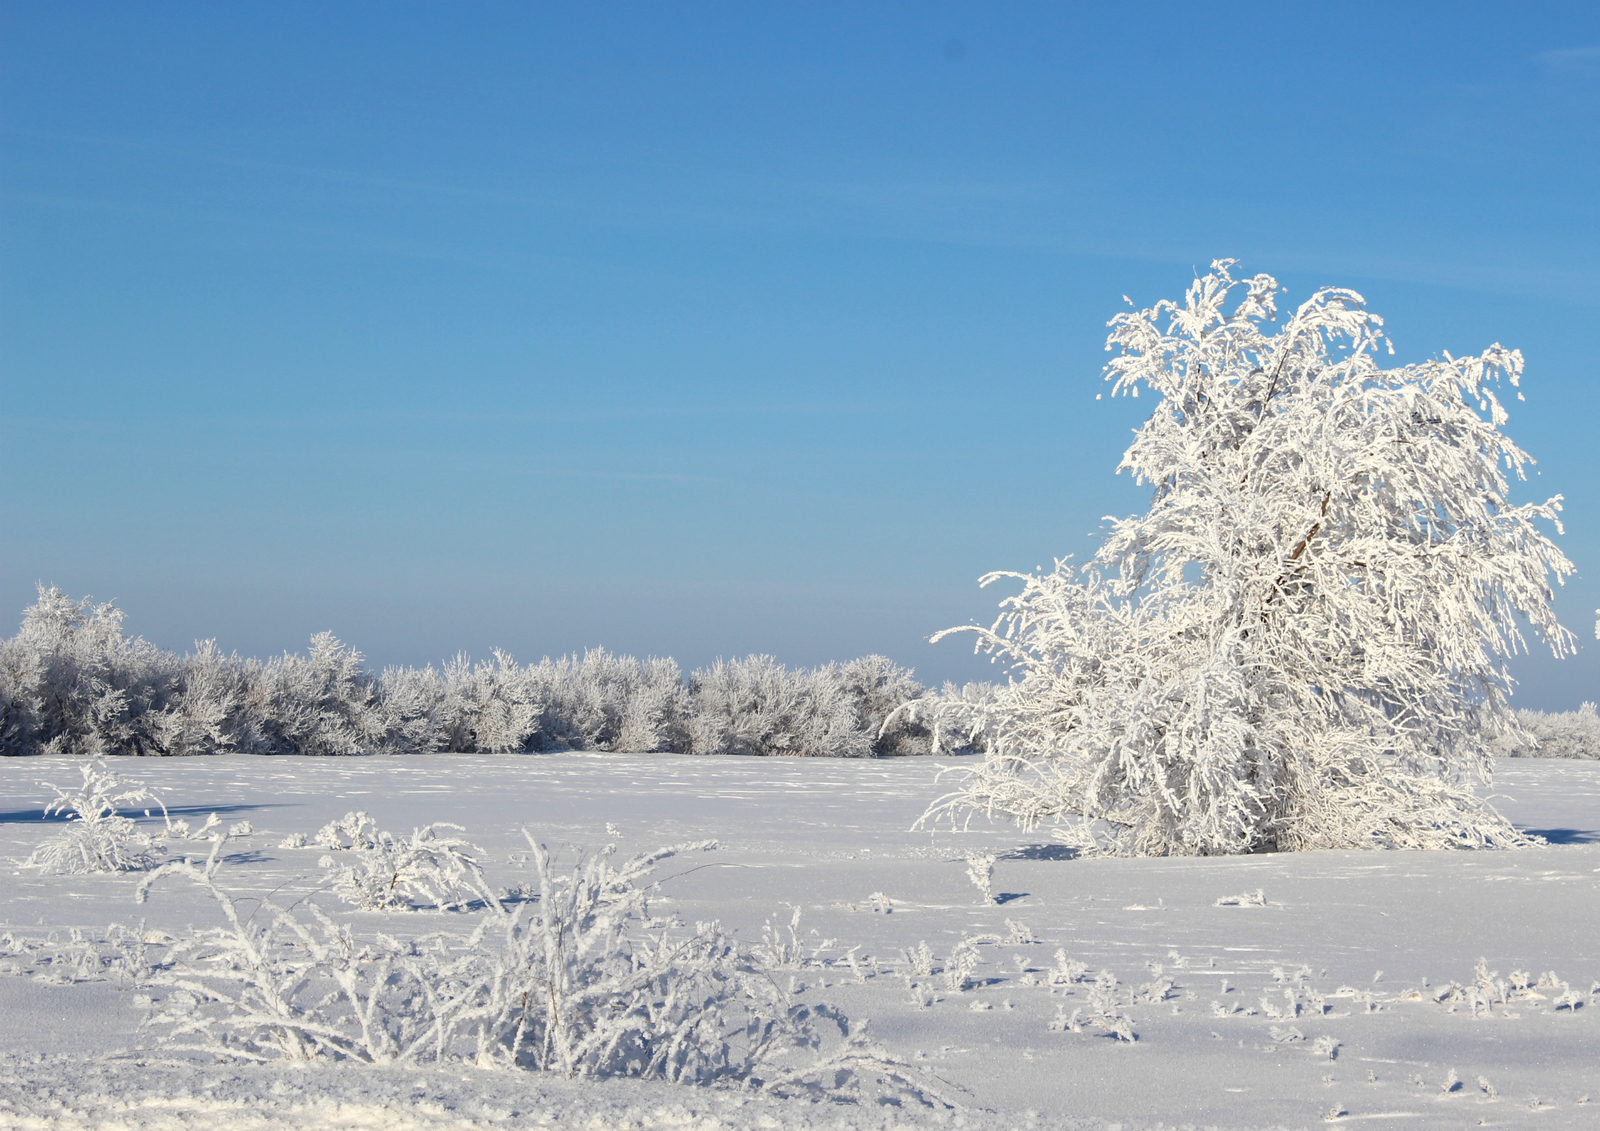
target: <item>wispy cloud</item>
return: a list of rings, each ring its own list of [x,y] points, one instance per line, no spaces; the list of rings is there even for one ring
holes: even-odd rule
[[[1553,50],[1542,52],[1539,57],[1541,64],[1549,71],[1566,74],[1593,73],[1600,73],[1600,44]]]

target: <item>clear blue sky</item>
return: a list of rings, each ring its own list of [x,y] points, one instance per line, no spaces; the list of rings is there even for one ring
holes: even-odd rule
[[[1147,496],[1112,471],[1145,401],[1098,402],[1105,322],[1122,303],[1174,297],[1216,256],[1280,276],[1297,302],[1319,284],[1355,286],[1388,321],[1403,362],[1502,342],[1525,351],[1529,372],[1508,429],[1541,463],[1525,496],[1567,495],[1565,550],[1580,567],[1557,606],[1588,647],[1574,662],[1523,661],[1523,705],[1566,708],[1600,694],[1593,611],[1600,603],[1600,352],[1600,5],[885,5],[103,4],[0,4],[0,624],[10,633],[37,580],[120,602],[131,630],[172,649],[212,636],[227,650],[269,655],[330,628],[381,665],[505,647],[525,661],[589,646],[676,656],[688,667],[757,650],[800,665],[882,651],[932,681],[994,674],[957,640],[929,646],[929,632],[994,613],[977,575],[1090,550],[1102,515],[1139,510]]]

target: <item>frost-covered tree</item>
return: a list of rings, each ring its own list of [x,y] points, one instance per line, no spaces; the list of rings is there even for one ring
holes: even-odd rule
[[[933,751],[932,735],[929,728],[915,713],[900,709],[927,697],[927,689],[914,679],[911,670],[900,667],[883,655],[871,655],[837,665],[830,665],[818,674],[836,681],[845,695],[854,702],[863,727],[871,738],[873,755],[878,757],[924,755]]]
[[[289,653],[265,663],[260,674],[258,700],[265,752],[316,755],[357,755],[373,753],[386,737],[386,722],[377,699],[377,680],[362,668],[362,653],[346,646],[329,631],[313,635],[307,657]]]
[[[945,809],[976,807],[1012,814],[1025,823],[1061,822],[1102,847],[1133,854],[1199,854],[1364,846],[1431,847],[1515,844],[1523,838],[1472,793],[1471,777],[1488,778],[1490,741],[1509,726],[1507,657],[1525,646],[1519,617],[1560,656],[1574,644],[1550,610],[1551,586],[1574,568],[1536,524],[1543,519],[1559,531],[1559,495],[1541,504],[1513,504],[1508,480],[1532,460],[1499,430],[1507,419],[1495,386],[1520,382],[1523,357],[1496,344],[1477,357],[1441,357],[1397,368],[1381,367],[1382,323],[1351,290],[1321,289],[1275,328],[1277,282],[1266,274],[1235,281],[1226,259],[1192,284],[1184,300],[1120,314],[1109,323],[1113,395],[1148,389],[1160,399],[1118,467],[1155,489],[1148,512],[1115,522],[1091,563],[1032,574],[995,573],[1023,584],[978,644],[1015,664],[1016,679],[998,692],[986,733],[990,752]]]
[[[158,754],[167,753],[153,724],[153,713],[181,686],[181,660],[139,638],[129,639],[122,634],[123,612],[110,603],[94,604],[90,598],[74,601],[56,588],[39,586],[37,603],[27,609],[19,632],[0,649],[0,751],[7,753],[43,752],[94,756],[109,753]]]

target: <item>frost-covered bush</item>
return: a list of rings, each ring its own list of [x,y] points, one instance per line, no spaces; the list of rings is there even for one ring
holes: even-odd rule
[[[177,660],[178,679],[158,708],[151,712],[149,728],[162,753],[176,756],[213,754],[237,748],[251,751],[262,744],[260,713],[252,709],[260,678],[260,665],[234,656],[224,656],[213,641],[198,642],[194,652]]]
[[[492,662],[473,662],[463,654],[446,663],[441,672],[430,665],[421,669],[393,667],[383,670],[377,690],[384,736],[378,748],[387,753],[504,753],[523,749],[536,730],[542,704],[514,659],[497,650]]]
[[[383,745],[388,730],[378,697],[378,680],[361,667],[362,654],[344,645],[329,631],[313,636],[307,656],[287,653],[265,663],[260,670],[257,713],[264,752],[315,755],[356,755],[372,753]]]
[[[932,728],[915,715],[902,709],[928,697],[927,689],[914,679],[911,671],[900,667],[883,655],[872,655],[820,669],[819,678],[836,680],[842,693],[853,702],[861,725],[871,735],[873,755],[880,757],[927,755],[934,749]]]
[[[58,796],[46,805],[43,815],[66,814],[68,822],[62,832],[37,846],[26,864],[52,874],[79,874],[142,870],[152,867],[160,850],[149,835],[140,830],[133,819],[120,815],[119,808],[136,805],[164,806],[142,782],[129,780],[109,770],[102,759],[83,762],[79,767],[83,780],[75,790],[48,783]]]
[[[982,753],[988,749],[987,731],[992,723],[998,689],[994,684],[970,682],[959,686],[948,680],[939,692],[930,692],[904,702],[885,720],[888,727],[910,724],[926,735],[926,752],[936,754]]]
[[[109,753],[158,754],[166,752],[152,729],[153,714],[179,686],[181,661],[140,639],[128,640],[121,632],[123,613],[109,603],[94,605],[89,598],[74,602],[55,587],[39,587],[37,602],[26,610],[19,632],[0,649],[0,742],[8,754],[41,752],[93,756]]]
[[[653,658],[642,661],[632,657],[616,656],[596,647],[580,658],[545,659],[524,671],[542,707],[529,748],[536,750],[582,749],[587,750],[638,751],[681,750],[687,694],[678,665],[674,660]]]
[[[1600,759],[1600,717],[1593,702],[1584,702],[1576,711],[1552,712],[1522,710],[1516,711],[1516,721],[1522,733],[1505,737],[1497,746],[1497,752],[1513,757]]]
[[[1155,489],[1148,512],[1116,522],[1091,564],[1032,574],[990,574],[1023,583],[978,644],[1015,664],[1016,680],[997,691],[986,733],[990,752],[946,808],[1008,812],[1026,824],[1060,822],[1089,844],[1133,854],[1216,854],[1278,849],[1516,845],[1524,838],[1473,794],[1468,778],[1488,776],[1492,739],[1508,725],[1506,656],[1524,646],[1522,620],[1561,655],[1573,644],[1550,610],[1551,586],[1574,568],[1536,524],[1557,521],[1559,499],[1513,506],[1507,474],[1521,474],[1530,457],[1498,431],[1507,419],[1493,386],[1521,380],[1522,355],[1495,345],[1482,355],[1380,369],[1381,323],[1352,291],[1321,289],[1270,334],[1279,286],[1266,274],[1236,282],[1222,260],[1178,302],[1117,315],[1108,342],[1114,395],[1147,386],[1161,398],[1119,465]]]
[[[556,1072],[568,1077],[630,1076],[846,1098],[936,1101],[940,1093],[911,1067],[890,1057],[834,1008],[792,1001],[770,969],[714,922],[685,929],[650,915],[655,866],[677,854],[714,847],[711,842],[674,846],[612,864],[612,849],[559,868],[544,847],[528,836],[537,900],[489,907],[469,934],[441,932],[408,941],[383,934],[363,937],[307,900],[287,908],[268,899],[247,918],[219,881],[220,843],[203,866],[186,861],[162,866],[139,886],[140,899],[164,876],[185,875],[212,896],[225,925],[189,935],[137,955],[144,985],[162,999],[153,1020],[176,1046],[249,1060],[335,1059],[376,1064],[455,1063]]]
[[[332,892],[345,902],[367,911],[407,910],[419,905],[459,909],[474,900],[499,906],[473,853],[482,852],[464,838],[438,835],[437,829],[464,831],[460,825],[438,822],[415,830],[408,841],[381,830],[366,812],[350,812],[343,818],[324,827],[316,836],[316,843],[333,851],[319,860],[319,866],[330,871]]]
[[[689,753],[773,756],[860,757],[871,756],[874,737],[863,724],[857,701],[844,689],[834,670],[790,671],[770,656],[757,655],[734,661],[718,661],[712,668],[695,671],[691,688],[694,709],[688,723]]]

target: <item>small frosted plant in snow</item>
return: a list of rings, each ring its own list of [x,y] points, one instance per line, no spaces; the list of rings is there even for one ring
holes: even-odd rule
[[[1454,1067],[1448,1070],[1447,1075],[1440,1084],[1440,1093],[1449,1094],[1459,1091],[1462,1086],[1462,1080]]]
[[[460,907],[477,898],[490,905],[498,905],[498,899],[490,889],[475,858],[469,853],[482,852],[463,838],[437,835],[438,828],[462,831],[462,826],[438,822],[413,831],[409,842],[377,829],[365,813],[351,812],[342,821],[339,827],[356,830],[355,842],[335,857],[332,853],[321,858],[319,865],[332,871],[331,889],[340,899],[366,911],[406,910],[421,902],[441,908]]]
[[[164,865],[139,886],[141,900],[163,876],[187,876],[212,897],[226,925],[179,939],[146,963],[149,985],[167,991],[152,1022],[169,1030],[175,1046],[249,1060],[333,1060],[384,1065],[425,1064],[517,1068],[591,1078],[626,1076],[862,1101],[945,1103],[936,1083],[873,1044],[835,1008],[791,1001],[769,968],[713,923],[698,924],[689,934],[656,925],[646,906],[656,864],[679,853],[714,847],[714,842],[675,846],[613,864],[610,850],[558,870],[545,848],[528,836],[538,898],[511,909],[488,905],[475,930],[402,941],[382,933],[365,940],[306,900],[290,908],[263,899],[248,918],[238,914],[239,899],[218,884],[221,840],[203,866],[186,861]]]
[[[964,936],[952,951],[950,958],[945,965],[944,975],[948,988],[958,992],[966,990],[980,961],[980,955],[974,939]]]
[[[0,974],[27,975],[40,982],[59,985],[102,980],[106,977],[109,960],[102,955],[99,946],[88,939],[80,929],[69,928],[64,939],[59,931],[50,931],[42,938],[20,936],[8,931],[0,935]]]
[[[217,813],[212,812],[204,823],[197,829],[193,829],[185,819],[168,820],[164,834],[167,838],[181,840],[199,840],[208,841],[215,835],[222,835],[215,832],[220,828],[221,820]]]
[[[997,858],[992,854],[973,854],[966,857],[967,873],[969,880],[979,891],[985,904],[994,903],[994,894],[992,885],[994,864]]]
[[[1326,1058],[1331,1061],[1337,1059],[1338,1051],[1342,1043],[1331,1036],[1325,1035],[1315,1039],[1312,1044],[1312,1050],[1317,1056]]]
[[[1263,889],[1258,888],[1255,892],[1232,896],[1221,897],[1216,901],[1215,906],[1265,906],[1266,902]]]
[[[1171,978],[1161,977],[1140,986],[1135,995],[1136,1000],[1154,1004],[1163,1002],[1172,995],[1174,983]]]
[[[1089,990],[1087,1014],[1084,1009],[1074,1009],[1070,1016],[1066,1015],[1064,1006],[1058,1008],[1056,1021],[1051,1024],[1051,1029],[1058,1031],[1082,1032],[1086,1024],[1091,1024],[1118,1041],[1131,1043],[1137,1040],[1137,1034],[1133,1031],[1131,1018],[1123,1013],[1116,996],[1117,979],[1107,970],[1102,970]]]
[[[1080,961],[1070,959],[1064,949],[1058,948],[1054,954],[1054,963],[1049,972],[1051,987],[1063,987],[1083,980],[1088,970],[1087,964]]]
[[[774,917],[769,916],[762,926],[762,942],[754,947],[754,952],[768,965],[777,969],[801,969],[805,964],[805,954],[799,931],[803,909],[798,905],[791,905],[792,914],[787,925],[780,925]]]
[[[157,796],[140,782],[126,779],[108,769],[103,758],[85,762],[79,767],[84,781],[74,790],[48,783],[58,796],[45,807],[43,815],[66,814],[69,822],[62,833],[37,846],[26,864],[54,874],[76,874],[144,870],[153,866],[158,850],[148,835],[139,830],[134,820],[120,815],[118,809],[137,804],[153,804],[167,811]]]
[[[375,820],[364,811],[350,811],[342,817],[323,826],[314,836],[314,843],[318,846],[335,852],[350,848],[372,847],[377,841],[377,825]]]
[[[1558,1010],[1565,1009],[1574,1012],[1583,1007],[1584,1001],[1582,994],[1563,982],[1561,986],[1563,992],[1554,999],[1554,1008]]]
[[[1007,942],[1011,945],[1033,945],[1036,941],[1034,934],[1026,924],[1008,918],[1004,921],[1008,932]]]
[[[916,981],[911,973],[905,973],[902,977],[914,1009],[918,1011],[925,1011],[939,1000],[932,989],[926,983]]]
[[[1495,1087],[1485,1076],[1479,1075],[1476,1079],[1476,1083],[1487,1099],[1492,1100],[1498,1098],[1498,1092]]]
[[[926,977],[931,976],[934,970],[935,956],[925,939],[915,949],[901,950],[901,955],[911,973],[919,977]]]

